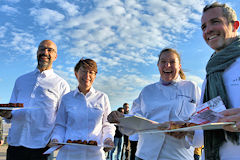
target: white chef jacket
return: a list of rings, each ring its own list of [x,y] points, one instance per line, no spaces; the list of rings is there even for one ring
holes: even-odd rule
[[[239,108],[240,106],[240,93],[239,95],[240,87],[240,58],[238,58],[231,66],[224,71],[223,75],[223,79],[228,96],[229,99],[234,109],[235,108]],[[239,160],[240,158],[240,145],[236,145],[231,142],[232,141],[227,140],[220,148],[220,152],[219,152],[221,160]],[[205,90],[206,80],[206,78],[203,84],[202,91],[201,103],[203,100],[203,94]],[[194,137],[199,139],[201,138],[199,135],[198,137]],[[204,155],[203,158],[204,160]],[[226,138],[227,139],[227,135]]]
[[[12,116],[11,120],[6,122],[11,122],[11,127],[8,133],[8,144],[12,146],[23,146],[29,148],[44,148],[50,140],[50,135],[51,135],[56,117],[56,113],[61,97],[66,93],[70,91],[70,87],[66,81],[53,72],[53,69],[43,71],[41,74],[37,68],[34,71],[21,76],[16,80],[15,84],[10,101],[10,103],[24,103],[24,108],[22,109],[12,111]]]
[[[103,144],[104,140],[108,138],[114,139],[115,129],[114,125],[109,123],[107,120],[107,116],[111,111],[109,100],[107,95],[102,92],[98,91],[91,87],[90,91],[85,95],[83,93],[79,92],[78,88],[75,90],[70,92],[64,96],[63,96],[59,110],[57,115],[56,124],[53,132],[52,139],[56,139],[60,142],[65,142],[69,139],[74,140],[92,140],[97,141],[99,145]],[[57,157],[57,160],[77,160],[81,159],[88,160],[98,160],[105,159],[105,155],[102,147],[88,146],[76,146],[64,145],[60,150]]]
[[[198,102],[200,98],[200,90],[198,86],[190,81],[182,80],[178,78],[175,83],[167,86],[163,85],[159,82],[146,86],[142,91],[137,99],[133,103],[132,110],[131,108],[130,114],[136,114],[161,123],[168,121],[178,121],[187,120],[192,114],[195,110]],[[145,160],[165,160],[169,159],[188,160],[192,160],[193,158],[194,148],[189,145],[184,138],[178,139],[163,133],[147,133],[143,134],[139,134],[139,137],[136,155],[138,157]]]

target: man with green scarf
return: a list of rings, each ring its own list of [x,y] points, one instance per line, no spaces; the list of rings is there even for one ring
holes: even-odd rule
[[[234,10],[225,4],[221,4],[216,2],[212,4],[204,7],[201,22],[201,26],[203,34],[203,37],[207,44],[215,51],[208,62],[206,69],[207,74],[203,86],[203,103],[218,96],[221,97],[227,109],[221,113],[225,116],[219,121],[232,121],[236,122],[236,125],[227,126],[221,130],[216,130],[204,131],[204,137],[205,159],[208,160],[235,160],[240,159],[240,142],[239,138],[240,126],[240,93],[239,95],[240,87],[240,37],[236,34],[239,27],[239,21],[237,21],[237,17]]]

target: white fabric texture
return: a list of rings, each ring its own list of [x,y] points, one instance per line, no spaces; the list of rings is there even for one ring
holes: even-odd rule
[[[98,91],[91,87],[90,91],[85,95],[80,93],[78,89],[74,90],[63,96],[57,116],[56,123],[55,127],[53,132],[52,139],[56,139],[60,142],[65,142],[69,139],[74,140],[92,140],[97,141],[99,145],[103,144],[104,140],[108,138],[114,139],[115,129],[114,125],[110,124],[107,120],[107,116],[111,111],[109,100],[107,95],[102,92]],[[87,160],[98,160],[105,159],[104,156],[105,155],[102,147],[88,146],[90,147],[80,146],[74,146],[66,145],[61,148],[57,157],[57,160],[65,160],[69,159],[74,160],[82,159]]]
[[[200,98],[200,90],[198,86],[191,81],[181,80],[179,77],[176,82],[176,83],[166,86],[163,85],[159,82],[146,86],[142,91],[137,99],[133,103],[132,110],[131,108],[130,114],[139,115],[158,122],[161,123],[169,121],[180,121],[188,119],[196,109],[196,106]],[[193,154],[194,148],[189,145],[185,139],[186,138],[178,139],[170,136],[163,133],[147,133],[143,134],[139,134],[139,137],[137,149],[136,156],[145,160],[161,160],[168,159],[189,160],[193,160]]]
[[[10,101],[10,103],[24,103],[24,108],[22,109],[12,111],[12,117],[10,121],[11,123],[11,128],[9,129],[8,140],[8,144],[14,146],[23,146],[29,148],[44,148],[49,141],[53,129],[60,100],[63,95],[70,91],[70,88],[66,81],[53,72],[53,69],[48,70],[41,72],[37,69],[33,71],[22,76],[21,76],[16,80],[15,84]]]

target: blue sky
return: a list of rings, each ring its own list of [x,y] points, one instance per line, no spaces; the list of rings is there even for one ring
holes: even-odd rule
[[[157,57],[161,49],[165,47],[171,47],[176,49],[181,53],[182,61],[182,67],[186,74],[188,79],[196,82],[201,87],[205,74],[205,66],[210,56],[213,51],[206,45],[202,38],[201,26],[200,22],[202,9],[207,3],[214,2],[211,0],[102,0],[30,0],[26,1],[14,0],[0,0],[0,62],[1,66],[0,73],[0,103],[8,103],[11,95],[15,80],[19,76],[30,71],[34,70],[37,64],[36,55],[37,47],[40,42],[45,39],[51,39],[58,45],[58,58],[53,67],[55,71],[66,80],[70,85],[72,90],[77,87],[77,82],[72,69],[81,57],[92,58],[97,62],[99,70],[93,87],[108,94],[112,108],[113,109],[120,107],[123,103],[127,102],[131,105],[133,100],[137,98],[142,88],[147,85],[158,81],[160,76],[156,65],[157,61]],[[236,10],[238,17],[240,12],[239,0],[222,0],[218,2],[227,3]]]

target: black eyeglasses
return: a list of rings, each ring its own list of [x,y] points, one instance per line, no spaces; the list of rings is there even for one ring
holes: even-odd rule
[[[41,47],[37,49],[41,52],[44,52],[46,50],[50,53],[56,52],[53,48],[49,48]]]
[[[88,74],[91,76],[95,76],[96,74],[96,72],[88,70],[84,70],[80,68],[79,71],[83,74],[85,75]]]

